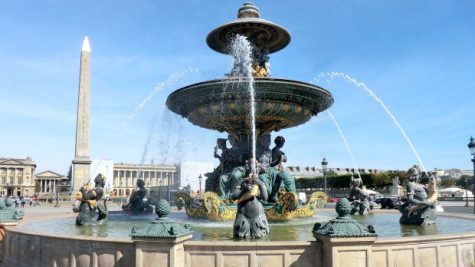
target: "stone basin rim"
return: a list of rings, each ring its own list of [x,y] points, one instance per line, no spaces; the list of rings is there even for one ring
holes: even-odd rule
[[[271,77],[260,77],[262,78],[253,77],[255,83],[264,82],[269,82],[273,81],[277,83],[285,83],[302,85],[311,88],[320,90],[326,93],[331,96],[332,96],[331,92],[324,88],[320,86],[314,84],[291,79]],[[233,82],[236,83],[241,82],[245,82],[250,79],[246,77],[235,77],[229,78],[223,77],[225,78],[218,78],[200,82],[191,84],[180,88],[171,93],[170,96],[185,90],[203,85],[209,84]],[[167,98],[167,107],[169,101]]]
[[[28,229],[22,228],[22,226],[37,221],[35,218],[20,221],[18,225],[14,226],[4,226],[9,231],[43,237],[52,237],[60,239],[69,239],[86,240],[104,242],[128,242],[133,243],[132,239],[89,236],[60,234],[56,234],[53,236],[48,232],[36,231]],[[448,233],[428,235],[401,237],[376,237],[376,243],[385,243],[416,242],[436,240],[442,240],[465,239],[475,237],[475,231],[469,231],[471,232],[459,233]],[[248,241],[244,242],[240,241],[224,240],[212,241],[194,240],[190,240],[186,243],[200,244],[204,243],[213,244],[221,243],[226,244],[231,243],[242,244],[264,244],[268,243],[276,245],[283,243],[302,244],[307,244],[310,242],[314,242],[317,240],[293,241]],[[444,217],[450,217],[475,221],[475,216],[471,216],[463,213],[442,213],[437,216]],[[74,223],[74,218],[78,215],[74,213],[69,213],[67,214],[57,214],[53,216],[49,216],[47,220],[52,220],[64,218],[71,218],[71,222]],[[389,210],[383,210],[374,212],[375,215],[389,213],[398,213],[397,211]]]

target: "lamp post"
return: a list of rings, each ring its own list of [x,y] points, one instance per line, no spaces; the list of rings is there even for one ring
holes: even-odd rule
[[[122,189],[123,183],[124,182],[120,181],[119,192],[120,201],[120,205],[121,209],[123,205],[122,193],[123,193]]]
[[[55,188],[56,200],[55,207],[60,207],[59,202],[59,181],[57,181]]]
[[[474,205],[474,215],[475,213],[475,141],[473,137],[471,137],[470,140],[469,144],[467,145],[470,151],[470,154],[474,157],[470,160],[472,161],[474,166],[473,167],[474,174],[472,178],[473,178],[472,183],[472,189]]]
[[[199,189],[200,195],[199,193],[201,199],[202,197],[202,175],[200,174],[198,178],[199,180]]]
[[[159,196],[158,197],[160,201],[161,198],[161,193],[162,181],[160,177],[159,184]]]
[[[465,184],[465,188],[466,198],[466,202],[465,207],[469,207],[468,196],[468,179],[466,176],[464,180]]]
[[[170,180],[169,176],[170,177],[169,173],[167,173],[167,200],[170,204]]]
[[[327,167],[328,163],[324,157],[321,163],[323,172],[324,184],[324,192],[327,196],[327,184],[326,175]]]

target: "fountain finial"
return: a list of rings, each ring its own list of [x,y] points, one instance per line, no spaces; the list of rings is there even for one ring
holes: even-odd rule
[[[156,214],[157,214],[159,218],[167,218],[169,214],[171,209],[169,204],[168,201],[164,200],[165,199],[160,199],[157,205],[156,206]]]
[[[243,5],[238,11],[238,16],[237,16],[239,19],[244,18],[258,18],[260,17],[259,13],[259,9],[252,3],[251,2],[247,2],[243,4]]]

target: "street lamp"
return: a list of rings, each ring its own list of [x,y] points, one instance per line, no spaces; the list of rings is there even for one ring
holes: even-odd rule
[[[466,198],[466,202],[465,207],[469,207],[468,196],[468,179],[466,176],[464,180],[465,184],[465,188]]]
[[[324,184],[324,193],[327,194],[327,184],[326,175],[327,167],[328,163],[324,157],[321,163],[323,172]]]
[[[167,200],[170,204],[170,180],[169,176],[170,177],[169,173],[167,173]]]
[[[160,177],[159,184],[159,196],[158,197],[160,201],[161,197],[161,192],[162,188],[161,190],[162,185],[162,181]]]
[[[123,193],[122,189],[123,183],[121,180],[119,184],[120,185],[119,188],[119,192],[120,204],[121,209],[123,205],[122,193]]]
[[[56,200],[55,207],[60,207],[59,202],[59,181],[57,181],[55,188]]]
[[[199,185],[200,199],[202,196],[202,190],[201,192],[202,188],[202,175],[200,174],[198,178],[199,180]]]
[[[474,173],[472,183],[472,189],[474,205],[474,215],[475,213],[475,141],[473,137],[471,137],[470,140],[469,144],[467,145],[470,151],[470,154],[474,157],[470,160],[472,161],[474,166],[473,167]]]

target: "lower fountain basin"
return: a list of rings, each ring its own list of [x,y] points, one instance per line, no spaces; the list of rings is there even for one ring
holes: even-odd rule
[[[89,266],[93,267],[142,266],[147,260],[181,262],[183,266],[201,266],[224,267],[226,263],[233,262],[237,266],[375,266],[415,266],[415,262],[428,266],[469,266],[474,263],[475,239],[475,217],[467,215],[439,215],[435,227],[424,228],[420,226],[408,227],[398,225],[398,212],[377,214],[358,218],[362,224],[373,223],[380,237],[369,240],[365,238],[337,238],[329,243],[315,241],[310,232],[313,223],[320,217],[325,220],[335,217],[334,211],[324,211],[308,221],[295,220],[289,223],[271,225],[271,232],[278,233],[282,230],[302,241],[272,241],[282,239],[269,236],[269,240],[249,241],[231,241],[231,233],[230,224],[211,224],[201,228],[196,221],[194,231],[202,233],[193,235],[195,240],[182,241],[178,247],[180,253],[171,253],[167,250],[175,241],[162,240],[143,242],[132,240],[128,235],[133,225],[144,225],[155,216],[144,216],[134,217],[124,224],[126,216],[118,214],[112,214],[108,225],[78,228],[74,226],[74,214],[59,216],[43,221],[27,221],[20,223],[17,227],[9,226],[5,227],[5,237],[1,244],[0,263],[4,266],[28,267],[33,266]],[[175,220],[185,222],[189,221],[183,213],[174,213]],[[302,228],[291,228],[297,225]],[[329,258],[334,262],[328,263]]]
[[[79,227],[75,226],[73,218],[60,218],[31,223],[22,224],[17,228],[40,233],[69,236],[80,236],[87,237],[91,236],[109,238],[130,240],[130,232],[133,226],[144,228],[148,223],[156,218],[155,214],[136,216],[131,216],[121,213],[113,213],[109,215],[107,224]],[[374,225],[379,238],[390,238],[426,236],[442,234],[450,234],[475,232],[475,223],[470,219],[443,216],[439,216],[436,223],[428,226],[404,225],[399,224],[400,213],[389,213],[379,212],[364,216],[351,216],[363,226]],[[311,232],[313,226],[316,222],[324,223],[338,216],[334,210],[317,211],[317,215],[311,218],[298,218],[288,222],[270,222],[270,233],[268,237],[259,241],[310,241],[315,240]],[[232,240],[233,221],[211,222],[204,220],[190,220],[184,212],[172,212],[169,217],[180,224],[190,223],[194,232],[192,240],[201,241],[213,241]]]

